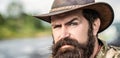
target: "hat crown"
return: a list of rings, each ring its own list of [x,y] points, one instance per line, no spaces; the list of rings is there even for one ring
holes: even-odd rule
[[[61,7],[74,5],[82,5],[90,3],[94,3],[96,1],[92,0],[54,0],[52,7],[52,9]]]

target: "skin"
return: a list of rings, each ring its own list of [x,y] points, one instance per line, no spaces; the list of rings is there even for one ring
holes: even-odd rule
[[[88,32],[89,24],[87,20],[87,19],[84,18],[81,12],[83,10],[78,10],[70,12],[57,15],[51,17],[51,22],[53,35],[54,39],[54,43],[58,42],[60,39],[65,39],[63,38],[69,37],[74,39],[78,41],[79,43],[87,45],[85,44],[87,44],[88,36]],[[98,51],[98,45],[99,47],[98,43],[97,38],[96,36],[100,26],[100,19],[99,18],[95,20],[93,24],[93,34],[95,38],[95,45],[93,53],[93,55],[91,55],[91,58],[92,58],[96,55]],[[62,46],[61,49],[63,49],[68,48],[73,46],[66,45],[64,46]]]

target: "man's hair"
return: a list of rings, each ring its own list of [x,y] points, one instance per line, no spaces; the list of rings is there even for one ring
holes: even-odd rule
[[[82,13],[83,15],[87,20],[89,24],[89,26],[92,30],[94,28],[92,26],[94,21],[98,18],[100,18],[100,16],[98,12],[94,10],[90,9],[83,9]],[[98,35],[98,34],[97,33],[97,35]]]

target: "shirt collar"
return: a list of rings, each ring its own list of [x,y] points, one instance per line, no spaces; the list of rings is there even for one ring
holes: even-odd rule
[[[96,58],[105,58],[105,55],[107,51],[109,48],[106,42],[102,40],[98,39],[99,44],[101,45],[101,49],[100,50],[96,56]]]

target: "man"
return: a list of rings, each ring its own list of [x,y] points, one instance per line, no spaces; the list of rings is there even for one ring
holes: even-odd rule
[[[107,3],[99,2],[95,3],[94,0],[55,0],[54,2],[51,10],[50,13],[46,14],[41,14],[43,15],[34,16],[45,21],[51,24],[52,27],[53,39],[54,40],[52,48],[52,58],[120,58],[120,53],[119,48],[111,46],[109,46],[103,41],[98,38],[98,34],[110,26],[113,21],[114,15],[112,7],[108,4]]]

